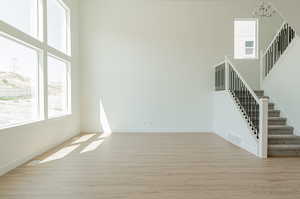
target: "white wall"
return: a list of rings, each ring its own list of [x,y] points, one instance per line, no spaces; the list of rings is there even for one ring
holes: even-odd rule
[[[29,160],[33,157],[63,142],[68,138],[78,134],[80,129],[79,120],[79,71],[78,58],[79,54],[78,49],[78,4],[77,0],[66,0],[66,4],[70,6],[72,14],[72,53],[73,57],[72,64],[72,109],[73,113],[72,115],[61,118],[38,122],[39,123],[30,124],[8,129],[0,130],[0,175],[21,164]]]
[[[274,38],[283,24],[284,20],[281,16],[280,13],[276,12],[276,13],[271,16],[273,17],[266,17],[260,18],[259,22],[260,22],[259,30],[260,32],[260,50],[266,50],[269,46],[271,42]]]
[[[180,1],[158,0],[153,1],[139,0],[88,0],[80,2],[80,37],[82,74],[81,91],[81,128],[83,132],[100,131],[100,100],[102,100],[108,121],[113,131],[132,132],[187,132],[192,131],[203,132],[212,131],[212,98],[211,94],[213,79],[212,65],[222,60],[225,55],[233,54],[233,17],[249,17],[256,2],[226,1]]]
[[[236,104],[230,94],[226,90],[221,92],[214,92],[213,99],[214,106],[213,110],[214,114],[214,122],[213,124],[214,132],[228,141],[242,148],[255,155],[258,155],[258,150],[259,148],[258,141],[250,130],[248,125],[242,115]]]
[[[300,15],[299,9],[300,7],[300,1],[298,0],[269,0],[279,11],[285,20],[286,21],[290,23],[296,30],[298,32],[300,32],[300,19],[299,21]]]
[[[272,101],[274,101],[278,107],[278,109],[282,111],[283,116],[287,117],[289,125],[294,126],[296,134],[300,135],[300,107],[299,109],[300,95],[299,89],[300,81],[299,77],[300,71],[300,40],[298,36],[294,41],[288,48],[288,49],[271,71],[264,81],[263,86],[267,95],[271,96]]]
[[[244,79],[253,90],[259,90],[260,88],[260,73],[259,64],[259,60],[247,60],[235,59],[231,59],[232,63],[236,66],[235,67],[239,72]]]

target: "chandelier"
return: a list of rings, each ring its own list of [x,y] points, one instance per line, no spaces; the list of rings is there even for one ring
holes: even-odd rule
[[[267,3],[263,1],[261,1],[258,6],[257,6],[253,12],[253,16],[258,17],[272,17],[273,14],[277,12],[276,11],[274,7],[273,7],[271,3]]]

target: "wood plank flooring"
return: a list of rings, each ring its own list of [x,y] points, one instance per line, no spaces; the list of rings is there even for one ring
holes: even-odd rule
[[[98,137],[101,135],[86,134],[71,140],[57,148],[14,170],[0,178],[0,199],[6,199],[228,199],[291,199],[300,198],[300,158],[273,158],[266,160],[262,160],[230,144],[213,134],[114,134],[108,138]]]

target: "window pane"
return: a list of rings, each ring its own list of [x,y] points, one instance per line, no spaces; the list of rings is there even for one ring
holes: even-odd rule
[[[0,36],[0,127],[26,122],[38,119],[38,85],[37,77],[38,61],[38,53],[34,50],[6,38]]]
[[[67,49],[67,14],[66,10],[62,5],[59,0],[48,0],[48,29],[48,41],[49,45],[61,51],[66,53]]]
[[[54,117],[58,115],[61,115],[67,112],[67,65],[66,63],[59,60],[50,56],[48,56],[48,113],[49,117]]]
[[[248,47],[254,47],[254,41],[246,41],[245,46]]]
[[[255,20],[236,20],[235,23],[235,36],[234,34],[235,40],[235,48],[234,52],[235,54],[235,58],[240,58],[238,59],[245,58],[256,58],[257,56],[256,48],[257,44],[257,21]]]
[[[248,55],[253,55],[254,51],[254,49],[252,48],[246,48],[245,51],[246,49],[245,54]]]
[[[37,0],[0,0],[0,20],[1,20],[11,25],[32,36],[37,37],[37,29],[38,19],[37,17],[38,13],[38,9]]]

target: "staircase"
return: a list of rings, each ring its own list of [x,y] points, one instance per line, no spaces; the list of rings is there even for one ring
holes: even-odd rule
[[[287,118],[281,117],[281,112],[277,108],[270,98],[271,97],[265,96],[264,90],[252,90],[251,88],[239,73],[228,57],[225,57],[225,61],[215,66],[215,91],[227,91],[231,96],[245,120],[249,128],[248,128],[252,134],[257,140],[257,144],[258,150],[256,155],[263,158],[270,157],[300,157],[300,136],[294,135],[294,128],[287,125]]]
[[[287,126],[287,118],[284,118],[280,116],[280,110],[275,109],[275,107],[274,103],[269,103],[268,118],[268,156],[271,157],[296,157],[294,156],[300,157],[300,136],[297,136],[293,134],[294,129],[292,128],[294,127]],[[270,97],[264,96],[264,91],[255,91],[256,95],[260,98],[268,98]]]
[[[257,152],[250,151],[260,158],[274,157],[300,157],[300,136],[294,135],[294,128],[287,125],[287,118],[281,117],[280,110],[275,109],[275,104],[270,102],[270,97],[264,95],[264,91],[261,90],[255,91],[251,88],[243,77],[236,68],[228,56],[225,56],[225,60],[214,66],[215,74],[215,92],[224,91],[230,94],[246,122],[249,132],[254,136],[257,141],[256,143],[250,142],[252,147],[257,148]],[[296,36],[294,29],[286,22],[282,24],[280,29],[265,52],[261,54],[260,64],[261,86],[262,87],[265,77],[269,75],[270,72],[293,41]],[[241,142],[232,141],[232,142],[249,151],[249,147],[247,147]],[[248,135],[244,139],[245,143],[249,142]]]

